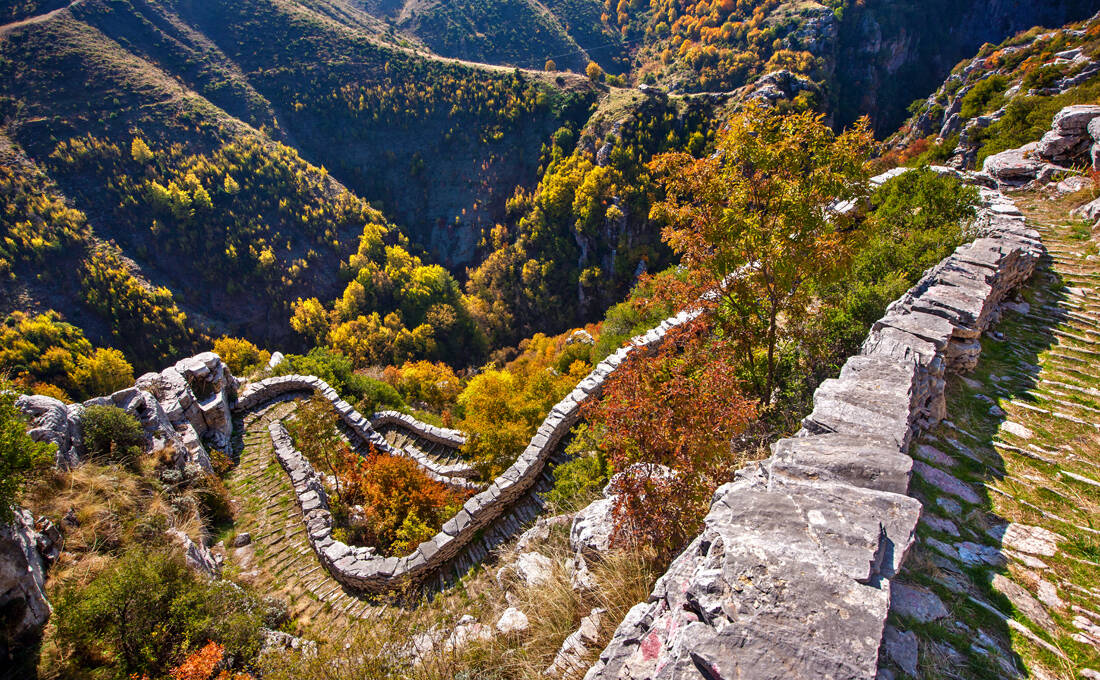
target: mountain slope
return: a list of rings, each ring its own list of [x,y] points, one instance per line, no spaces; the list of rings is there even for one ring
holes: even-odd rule
[[[0,83],[0,105],[11,150],[50,182],[52,194],[69,203],[92,228],[74,259],[148,283],[120,288],[94,276],[76,277],[67,295],[53,292],[27,268],[11,269],[21,298],[7,298],[3,309],[57,307],[86,327],[95,340],[130,346],[138,339],[112,336],[107,329],[141,326],[134,309],[117,301],[125,291],[158,290],[156,307],[179,303],[191,332],[243,334],[264,343],[292,345],[289,303],[297,297],[335,297],[343,285],[338,264],[354,252],[363,233],[400,247],[405,237],[344,183],[413,225],[409,232],[429,243],[436,232],[441,251],[463,253],[447,237],[466,212],[475,225],[498,214],[515,184],[534,180],[543,139],[564,121],[587,113],[586,93],[568,93],[551,81],[502,69],[480,68],[425,58],[303,6],[274,2],[206,3],[84,0],[70,9],[2,31],[0,50],[13,76]],[[89,260],[102,242],[111,242],[108,260]],[[157,357],[167,346],[137,353],[148,361]],[[111,288],[93,297],[89,287]]]

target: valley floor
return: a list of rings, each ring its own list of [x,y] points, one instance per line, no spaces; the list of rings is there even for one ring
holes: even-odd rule
[[[1100,269],[1096,236],[1067,216],[1071,205],[1036,194],[1012,197],[1042,236],[1049,254],[1021,295],[1022,299],[983,340],[982,358],[975,374],[953,378],[948,385],[947,420],[914,442],[915,472],[910,492],[925,504],[917,541],[893,590],[891,615],[882,655],[883,677],[958,678],[1100,678],[1100,363]]]

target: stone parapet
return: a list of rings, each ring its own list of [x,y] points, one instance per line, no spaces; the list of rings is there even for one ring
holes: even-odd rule
[[[771,457],[740,470],[735,481],[717,489],[703,530],[661,576],[648,600],[631,609],[585,680],[702,678],[875,678],[892,580],[912,543],[922,504],[907,495],[913,461],[907,453],[913,433],[944,418],[945,373],[971,371],[981,350],[979,338],[999,316],[999,306],[1009,292],[1030,277],[1043,251],[1039,237],[1007,198],[998,192],[983,190],[976,237],[934,267],[875,323],[859,354],[848,359],[838,378],[824,381],[814,395],[814,407],[796,436],[773,443]]]

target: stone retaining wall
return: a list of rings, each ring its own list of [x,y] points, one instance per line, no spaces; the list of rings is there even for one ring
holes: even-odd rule
[[[423,422],[410,415],[396,411],[388,410],[374,413],[370,417],[370,424],[375,428],[390,424],[395,424],[414,433],[424,439],[454,448],[460,448],[466,444],[466,434],[458,430],[437,427]]]
[[[411,583],[423,582],[451,560],[487,526],[499,517],[536,482],[558,443],[578,420],[581,403],[600,393],[606,380],[631,353],[654,351],[671,329],[695,319],[702,311],[694,308],[668,318],[645,334],[635,337],[625,346],[599,363],[571,392],[553,407],[520,457],[487,488],[468,500],[457,514],[445,523],[437,535],[422,543],[409,555],[400,558],[375,556],[373,549],[349,546],[332,538],[332,519],[323,493],[317,493],[316,474],[300,452],[296,451],[282,424],[273,424],[270,429],[276,455],[290,476],[307,526],[309,540],[320,560],[335,578],[346,586],[361,591],[380,592]],[[365,428],[372,436],[382,439],[369,425],[317,377],[285,376],[261,381],[243,391],[237,409],[246,410],[283,393],[304,390],[321,390],[353,429]]]
[[[1023,217],[1003,194],[983,190],[978,237],[935,266],[874,325],[859,354],[849,359],[838,378],[824,381],[814,395],[814,408],[795,437],[775,442],[770,458],[742,469],[734,482],[717,489],[703,531],[660,577],[648,601],[631,609],[585,680],[696,678],[874,678],[893,578],[913,541],[922,504],[906,495],[913,462],[907,453],[913,432],[944,418],[944,372],[971,370],[981,349],[978,338],[998,317],[998,306],[1008,293],[1030,276],[1043,250],[1037,233],[1026,226]]]
[[[477,489],[478,485],[465,479],[475,472],[469,465],[458,463],[444,466],[414,447],[397,448],[393,446],[372,427],[372,422],[360,414],[352,405],[341,399],[336,391],[323,380],[315,376],[287,375],[268,378],[250,384],[242,391],[234,408],[234,412],[244,412],[282,395],[297,392],[313,392],[328,400],[346,428],[360,441],[390,455],[406,457],[417,462],[429,477],[442,483],[464,489]],[[391,417],[379,419],[379,422],[394,423],[409,429],[422,436],[425,432],[433,435],[435,441],[446,443],[466,439],[461,432],[434,427],[409,416],[402,418]]]

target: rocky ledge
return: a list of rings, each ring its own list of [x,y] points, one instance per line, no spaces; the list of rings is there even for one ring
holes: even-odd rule
[[[182,360],[158,373],[148,373],[141,376],[133,387],[77,404],[66,405],[59,400],[44,395],[22,395],[15,404],[31,419],[30,435],[33,439],[57,444],[56,465],[69,468],[82,461],[87,453],[82,442],[81,418],[85,408],[94,405],[116,406],[137,417],[146,433],[146,450],[155,452],[170,446],[174,448],[177,467],[194,464],[211,473],[210,459],[204,443],[223,450],[228,444],[232,429],[229,405],[235,397],[239,382],[217,354],[206,352]]]
[[[1030,276],[1043,250],[1037,232],[1029,229],[1012,203],[999,192],[983,190],[977,237],[933,268],[875,324],[860,353],[848,360],[837,379],[825,381],[815,394],[814,408],[795,437],[775,442],[771,458],[741,470],[734,482],[717,489],[703,531],[659,579],[648,600],[631,609],[585,680],[692,678],[874,678],[891,598],[891,582],[913,541],[922,504],[907,495],[913,461],[907,453],[914,432],[944,417],[944,372],[972,369],[981,349],[977,339],[999,316],[999,305],[1011,290]]]

